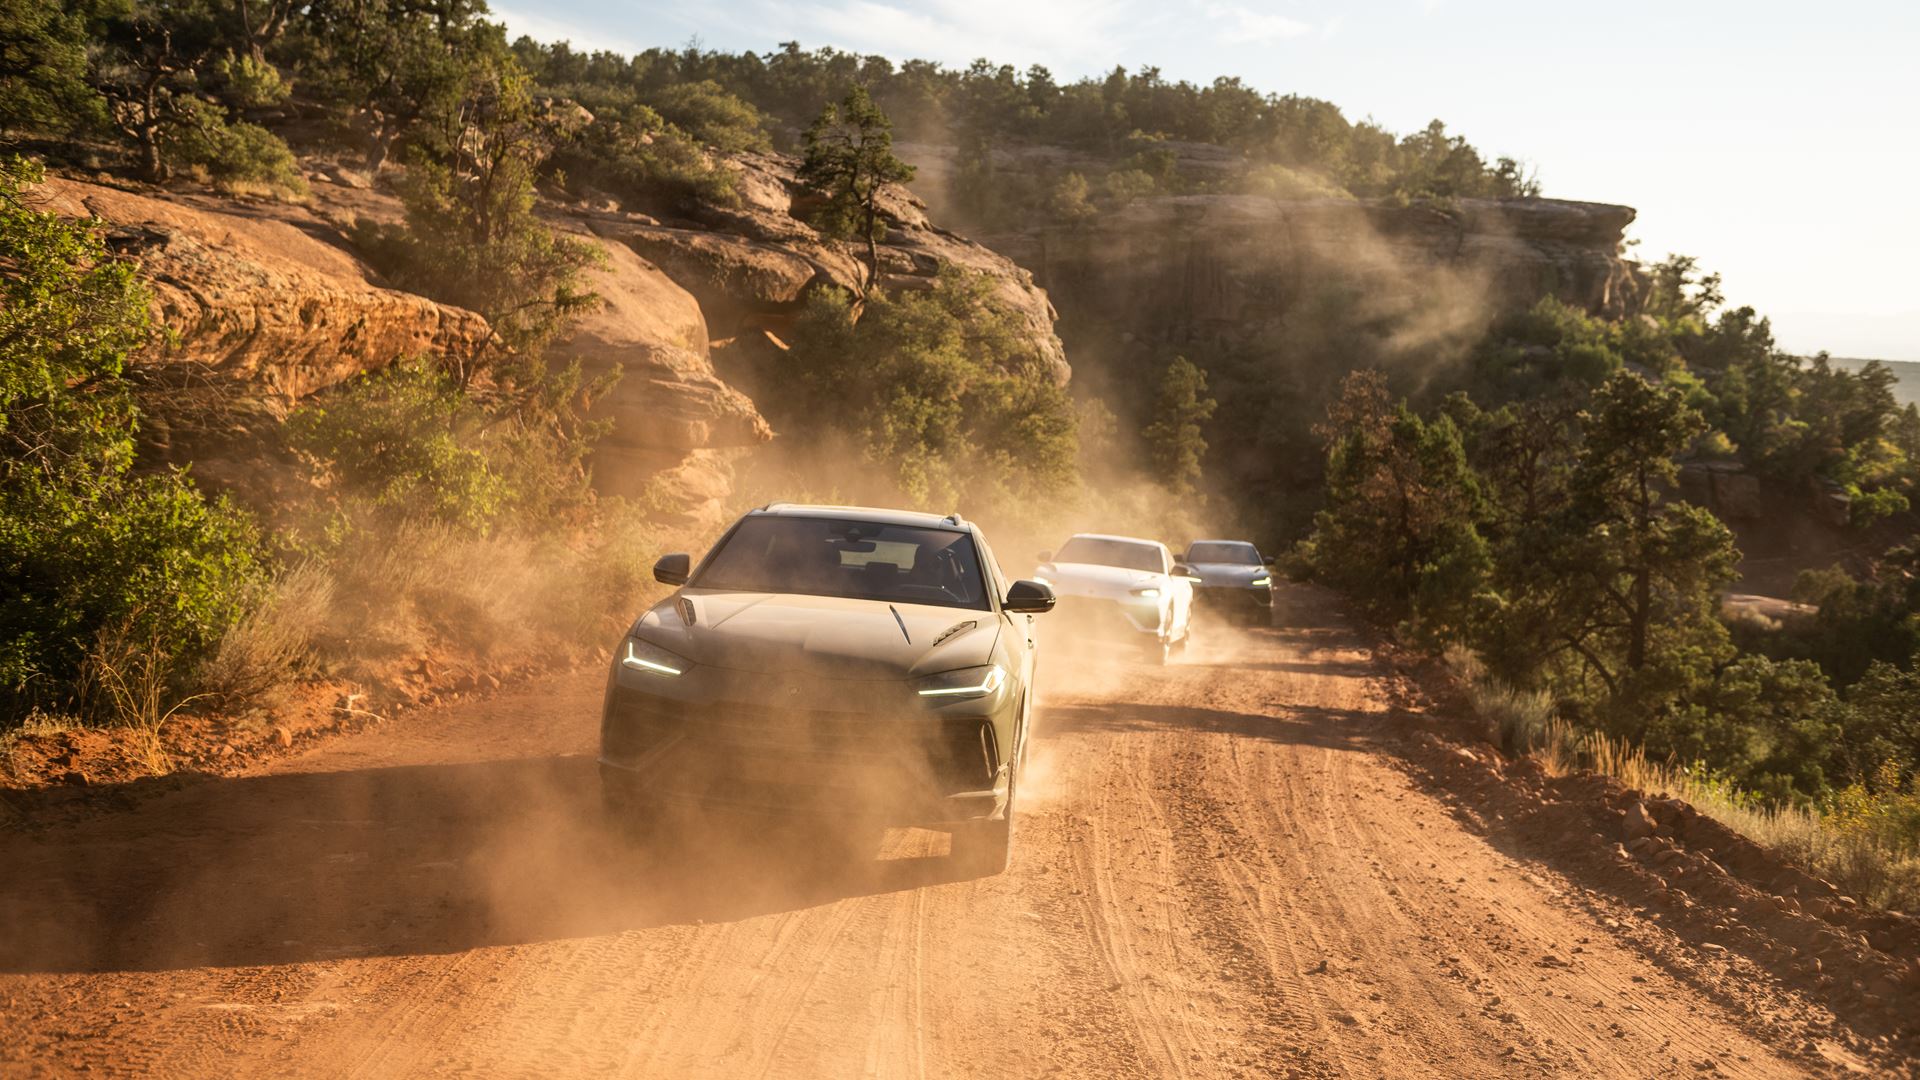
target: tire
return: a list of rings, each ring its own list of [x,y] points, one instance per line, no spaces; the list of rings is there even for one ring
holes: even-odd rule
[[[657,832],[663,808],[654,800],[604,783],[601,790],[601,811],[603,824],[609,834],[626,843],[638,846],[649,843]]]
[[[1007,815],[997,820],[991,819],[967,823],[954,833],[954,854],[965,875],[973,877],[993,876],[1004,872],[1009,862],[1011,838],[1011,810]]]
[[[1172,643],[1165,638],[1157,639],[1154,644],[1148,647],[1148,660],[1158,666],[1166,666],[1171,662],[1172,650]]]
[[[1010,776],[1006,809],[1001,818],[968,822],[953,832],[951,852],[965,874],[975,877],[994,876],[1006,871],[1010,854],[1012,821],[1015,813],[1018,772],[1017,766]]]

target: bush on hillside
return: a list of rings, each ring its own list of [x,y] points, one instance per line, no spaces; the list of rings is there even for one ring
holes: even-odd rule
[[[8,267],[0,286],[0,559],[0,714],[15,720],[34,707],[76,709],[88,654],[107,638],[142,642],[149,674],[168,682],[216,641],[247,607],[262,575],[258,536],[250,519],[223,501],[204,498],[185,472],[135,473],[132,465],[137,416],[123,373],[129,354],[147,340],[147,296],[127,263],[112,258],[91,223],[66,221],[28,206],[25,191],[41,178],[38,167],[16,159],[0,165],[0,263]],[[168,658],[162,672],[154,655]]]

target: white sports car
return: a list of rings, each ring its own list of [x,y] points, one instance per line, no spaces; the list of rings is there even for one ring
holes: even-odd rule
[[[1057,552],[1043,552],[1035,580],[1050,586],[1059,600],[1054,624],[1067,623],[1075,636],[1130,641],[1145,649],[1152,659],[1164,664],[1175,650],[1183,648],[1188,637],[1195,576],[1161,542],[1130,537],[1077,533]]]

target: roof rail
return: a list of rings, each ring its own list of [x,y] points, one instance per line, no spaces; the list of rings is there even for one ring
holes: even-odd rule
[[[753,512],[765,512],[788,505],[787,503],[780,501],[771,501],[759,507]]]
[[[946,523],[956,526],[960,526],[966,524],[965,520],[956,512],[950,514],[944,519]]]

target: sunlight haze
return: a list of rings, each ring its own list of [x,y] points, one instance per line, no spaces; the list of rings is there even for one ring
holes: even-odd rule
[[[1512,155],[1536,167],[1550,197],[1621,203],[1638,208],[1636,256],[1648,261],[1678,250],[1724,275],[1728,300],[1771,316],[1783,348],[1856,357],[1920,360],[1920,314],[1910,253],[1920,246],[1920,207],[1909,196],[1920,148],[1911,136],[1920,113],[1920,6],[1888,2],[1799,5],[1761,3],[1624,4],[1605,9],[1505,2],[1231,3],[1067,0],[1059,3],[729,0],[701,5],[560,0],[536,6],[520,0],[494,9],[515,33],[626,53],[654,46],[768,51],[785,41],[963,66],[977,56],[1022,67],[1041,63],[1062,80],[1157,65],[1165,77],[1203,83],[1227,74],[1267,92],[1304,94],[1332,101],[1351,119],[1370,117],[1403,134],[1437,117],[1491,155]]]

